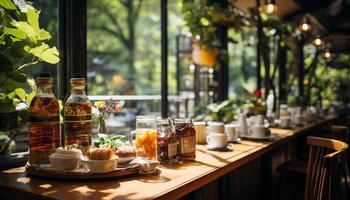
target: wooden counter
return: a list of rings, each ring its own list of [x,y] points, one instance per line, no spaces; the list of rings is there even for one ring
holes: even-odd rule
[[[119,180],[86,181],[82,182],[72,181],[60,181],[49,179],[36,178],[27,176],[24,171],[24,167],[11,169],[0,173],[0,196],[18,198],[18,194],[22,198],[48,199],[52,198],[57,199],[101,199],[105,200],[112,199],[177,199],[207,184],[241,166],[286,143],[296,137],[311,129],[329,122],[336,120],[336,117],[329,117],[328,119],[312,124],[292,130],[278,129],[273,128],[271,132],[279,137],[274,141],[251,141],[243,140],[238,144],[231,144],[232,151],[224,152],[209,151],[202,145],[197,145],[196,161],[179,164],[160,167],[161,174],[153,176],[143,176],[129,177],[125,179]]]

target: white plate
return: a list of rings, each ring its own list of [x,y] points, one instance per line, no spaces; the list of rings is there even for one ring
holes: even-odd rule
[[[271,134],[272,135],[264,136],[259,136],[261,137],[257,136],[241,135],[240,137],[244,139],[260,140],[273,140],[277,138],[277,135]]]
[[[208,150],[219,151],[232,151],[232,148],[231,150],[229,143],[227,146],[223,148],[213,147],[209,145],[206,145],[206,147]]]

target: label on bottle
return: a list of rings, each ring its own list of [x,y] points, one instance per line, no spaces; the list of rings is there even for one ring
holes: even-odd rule
[[[83,115],[65,115],[65,120],[63,121],[68,122],[91,122],[92,120],[92,114],[87,114]]]
[[[168,157],[170,158],[177,155],[177,143],[175,142],[171,143],[169,143],[168,146]]]
[[[29,122],[32,123],[40,123],[38,124],[45,123],[59,123],[59,115],[30,115],[29,118]]]
[[[180,143],[180,154],[194,153],[196,151],[195,140],[195,136],[183,136],[182,138],[181,136]]]

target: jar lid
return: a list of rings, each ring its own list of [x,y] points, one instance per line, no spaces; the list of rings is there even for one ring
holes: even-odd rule
[[[70,82],[72,87],[79,86],[85,86],[86,84],[86,79],[84,78],[71,78]]]
[[[51,88],[53,85],[53,78],[48,74],[41,74],[40,76],[36,78],[35,82],[37,86],[37,87],[44,88]]]

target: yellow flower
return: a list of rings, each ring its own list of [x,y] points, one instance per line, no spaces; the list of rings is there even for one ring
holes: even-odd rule
[[[105,107],[105,101],[97,101],[94,103],[95,107],[97,107],[99,109],[104,109]]]

